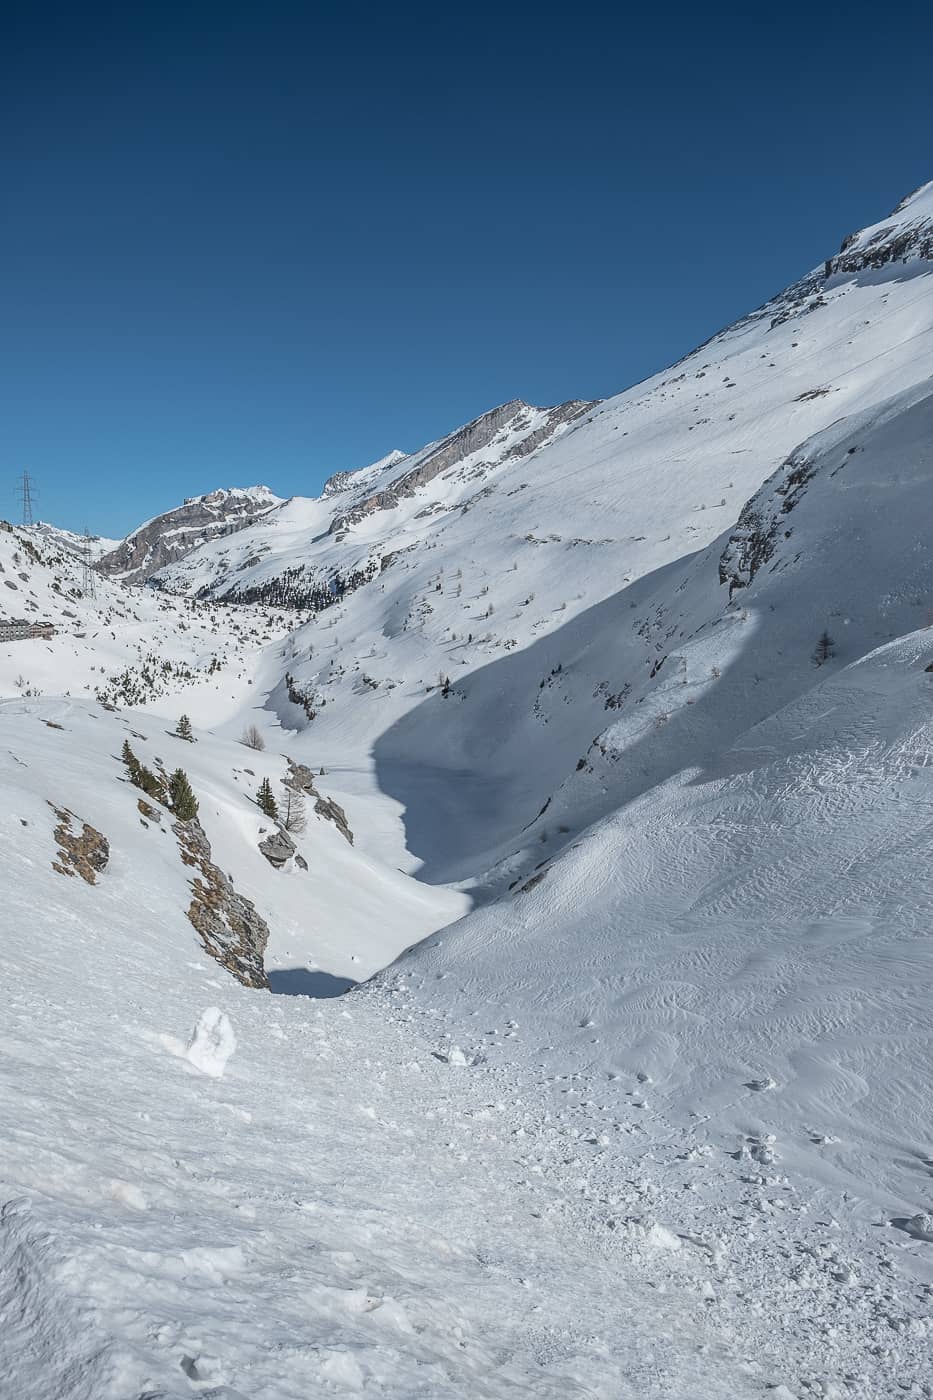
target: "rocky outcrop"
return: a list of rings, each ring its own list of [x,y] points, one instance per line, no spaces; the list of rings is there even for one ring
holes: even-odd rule
[[[316,814],[333,823],[352,847],[354,840],[353,833],[349,826],[345,811],[334,799],[322,797],[315,786],[315,776],[311,768],[288,759],[289,773],[284,781],[286,785],[306,795],[314,800],[314,810]]]
[[[893,224],[879,229],[863,240],[856,234],[844,240],[839,253],[826,261],[824,272],[827,277],[841,273],[857,273],[871,269],[879,269],[898,261],[904,262],[911,258],[933,260],[933,221],[918,220],[908,226]]]
[[[570,401],[546,410],[546,419],[533,429],[530,424],[540,411],[519,400],[514,400],[487,412],[442,440],[417,458],[417,464],[402,474],[386,488],[363,498],[348,511],[338,514],[331,523],[330,533],[339,533],[358,523],[376,511],[395,508],[401,499],[408,497],[462,460],[487,450],[500,461],[524,457],[546,442],[565,426],[593,406],[593,401]],[[517,438],[504,454],[496,454],[491,451],[495,440],[511,434]]]
[[[297,848],[291,838],[285,830],[277,829],[259,842],[259,850],[274,868],[281,869],[295,856]]]
[[[269,988],[262,959],[269,935],[268,925],[250,901],[236,891],[232,882],[212,861],[210,844],[199,822],[195,819],[187,822],[174,822],[172,828],[178,840],[182,861],[196,872],[191,883],[192,899],[187,912],[188,919],[199,934],[206,952],[244,985],[262,989]]]
[[[349,844],[353,845],[354,838],[352,831],[349,827],[345,811],[334,799],[318,797],[314,806],[315,813],[327,820],[333,822],[338,830],[342,834]]]
[[[780,540],[790,538],[792,532],[787,518],[798,504],[816,473],[816,467],[807,455],[796,451],[743,507],[736,525],[720,558],[719,571],[720,584],[728,584],[730,597],[738,589],[747,587],[761,568],[771,559]]]
[[[279,505],[281,501],[263,486],[244,489],[218,490],[203,496],[186,499],[183,505],[151,520],[132,533],[112,551],[104,555],[96,565],[99,571],[129,583],[144,583],[161,568],[180,559],[208,540],[240,530]]]
[[[110,852],[109,843],[104,835],[88,823],[82,821],[79,833],[72,830],[72,821],[81,821],[68,809],[60,809],[50,803],[59,821],[53,835],[58,846],[57,859],[52,861],[52,868],[61,874],[71,877],[78,875],[89,885],[97,884],[97,876],[107,867]]]

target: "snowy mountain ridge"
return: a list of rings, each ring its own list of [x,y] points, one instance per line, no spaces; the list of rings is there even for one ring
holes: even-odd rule
[[[39,520],[35,526],[36,531],[62,547],[67,549],[92,563],[98,562],[100,558],[116,549],[122,541],[90,534],[84,535],[64,529],[47,522]]]
[[[283,502],[264,485],[245,488],[222,488],[204,495],[186,498],[181,506],[144,522],[111,551],[98,559],[96,567],[103,573],[127,583],[143,583],[161,567],[218,535],[225,535],[245,527],[254,518],[277,508]]]

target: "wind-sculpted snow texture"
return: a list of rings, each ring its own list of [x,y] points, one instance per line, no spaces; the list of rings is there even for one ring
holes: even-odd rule
[[[273,1400],[339,1395],[616,1400],[929,1400],[933,1277],[933,1104],[928,1062],[933,950],[933,262],[933,186],[926,186],[799,281],[667,371],[611,400],[538,409],[513,401],[422,449],[332,477],[319,499],[295,498],[175,559],[145,591],[103,578],[89,599],[75,552],[35,531],[0,530],[0,590],[13,616],[53,622],[55,637],[0,646],[0,897],[7,919],[0,1109],[8,1129],[0,1154],[0,1392],[36,1400],[117,1400],[198,1395]],[[119,759],[125,739],[147,767],[187,770],[214,868],[269,930],[245,978],[210,958],[188,916],[192,880],[167,814],[140,800]],[[93,882],[68,877],[52,863],[90,830],[108,843]],[[256,805],[265,778],[276,795],[305,793],[306,830],[285,832]],[[182,712],[193,721],[193,745],[175,733]]]

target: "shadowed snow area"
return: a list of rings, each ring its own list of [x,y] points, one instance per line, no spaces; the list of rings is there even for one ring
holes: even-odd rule
[[[291,996],[304,996],[324,999],[341,996],[357,984],[349,979],[335,977],[329,973],[303,968],[284,968],[271,971],[268,975],[269,989],[272,993]]]

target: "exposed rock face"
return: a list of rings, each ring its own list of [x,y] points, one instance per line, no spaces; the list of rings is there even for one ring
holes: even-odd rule
[[[334,823],[349,844],[353,845],[354,837],[343,808],[333,798],[325,798],[320,795],[315,785],[315,776],[312,770],[305,765],[296,763],[289,758],[289,776],[283,781],[295,790],[303,793],[314,799],[314,810],[316,814]]]
[[[269,988],[262,959],[269,935],[268,925],[249,900],[237,893],[231,881],[212,861],[210,844],[199,822],[195,820],[173,823],[172,829],[177,837],[183,862],[197,871],[192,881],[192,900],[187,912],[189,920],[200,935],[206,951],[244,985],[262,989]]]
[[[853,276],[916,260],[933,261],[933,181],[906,197],[885,221],[845,237],[838,253],[826,259],[822,265],[791,285],[730,328],[735,331],[747,323],[769,318],[771,329],[791,319],[817,312],[827,304],[827,282],[838,275]]]
[[[332,474],[324,483],[321,493],[323,497],[327,497],[338,494],[347,488],[352,482],[352,472],[344,470]]]
[[[349,844],[353,845],[354,836],[349,826],[344,809],[331,798],[318,797],[315,803],[314,809],[317,814],[334,823]]]
[[[787,518],[800,501],[817,470],[806,455],[795,452],[745,505],[720,560],[719,571],[720,583],[729,585],[730,598],[734,591],[748,586],[758,572],[772,557],[779,541],[792,533]]]
[[[162,567],[183,557],[208,540],[240,530],[282,503],[265,486],[243,489],[218,490],[203,496],[187,499],[182,506],[157,517],[140,527],[96,563],[102,573],[120,578],[128,583],[144,583]]]
[[[933,259],[933,222],[918,219],[914,224],[906,226],[896,224],[879,229],[863,242],[856,236],[844,240],[840,252],[826,262],[825,269],[826,276],[842,273],[855,273],[870,269],[878,269],[897,261],[905,261],[909,258]]]
[[[106,868],[109,860],[109,842],[105,836],[86,822],[82,822],[79,834],[72,831],[71,822],[80,820],[68,809],[59,809],[50,803],[60,822],[53,834],[58,845],[57,860],[52,860],[52,868],[59,873],[72,877],[77,874],[89,884],[96,884],[98,875]]]
[[[330,532],[335,533],[348,529],[376,511],[394,508],[402,498],[409,496],[463,459],[493,447],[494,440],[505,434],[515,435],[516,440],[504,455],[494,454],[499,461],[526,456],[551,438],[565,425],[581,415],[593,406],[593,401],[570,401],[547,410],[544,422],[531,429],[532,420],[539,411],[519,400],[513,400],[484,414],[450,435],[418,457],[416,464],[393,481],[390,486],[358,501],[350,510],[337,515],[331,523]]]
[[[279,869],[285,866],[290,859],[295,856],[297,848],[288,834],[283,830],[279,829],[264,838],[259,844],[259,850],[274,868]]]

